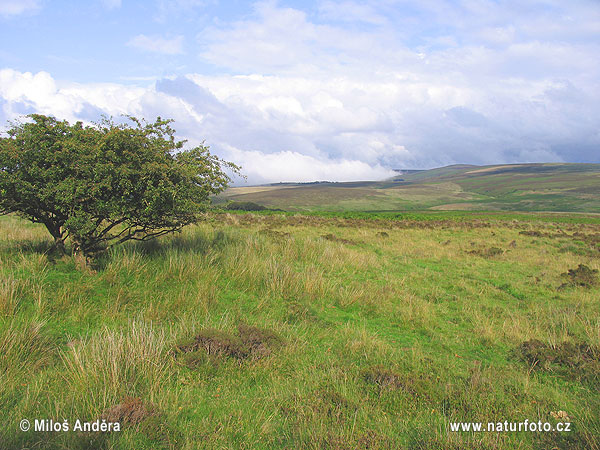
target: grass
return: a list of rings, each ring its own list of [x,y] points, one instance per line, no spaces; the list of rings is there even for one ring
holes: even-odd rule
[[[0,219],[0,409],[0,448],[83,449],[341,449],[597,449],[600,432],[600,286],[595,281],[600,264],[600,220],[596,216],[433,212],[406,214],[216,214],[177,235],[144,244],[122,245],[104,257],[96,271],[79,266],[71,257],[54,260],[43,254],[52,243],[43,229],[10,216]],[[565,414],[574,425],[571,433],[458,433],[449,431],[450,421],[538,421],[556,423]],[[118,433],[19,432],[20,419],[91,420],[108,417],[123,422]],[[587,283],[569,282],[584,270]]]
[[[600,212],[600,164],[562,164],[523,164],[484,166],[457,165],[400,175],[389,180],[375,182],[284,184],[253,187],[239,187],[230,189],[215,201],[222,202],[226,199],[255,202],[268,207],[304,212],[327,211],[363,211],[367,212],[386,210],[420,211],[425,210],[509,211]]]

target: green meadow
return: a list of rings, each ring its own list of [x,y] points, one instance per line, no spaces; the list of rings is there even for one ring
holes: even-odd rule
[[[374,214],[210,213],[201,223],[155,241],[117,246],[90,268],[71,256],[57,259],[47,252],[53,242],[45,230],[11,215],[0,218],[0,449],[8,449],[407,449],[600,449],[600,217],[594,215],[439,212]],[[571,423],[570,432],[452,432],[452,422],[525,422]],[[22,419],[67,422],[103,420],[122,424],[119,432],[20,431]],[[467,177],[461,186],[472,185],[472,202],[491,193],[475,179]]]
[[[252,202],[269,207],[301,212],[322,211],[363,211],[367,212],[386,211],[412,211],[434,210],[566,212],[600,213],[600,164],[556,164],[520,164],[485,166],[458,165],[429,170],[412,172],[379,182],[374,181],[337,183],[276,184],[261,186],[230,188],[223,198],[239,202]]]

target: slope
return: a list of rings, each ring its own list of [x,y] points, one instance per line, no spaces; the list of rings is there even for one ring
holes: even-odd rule
[[[511,164],[486,166],[458,165],[399,175],[388,180],[345,183],[276,184],[267,186],[231,188],[223,196],[224,200],[251,201],[268,207],[294,211],[383,211],[438,210],[467,210],[600,212],[600,164],[583,164],[549,163],[545,164]]]

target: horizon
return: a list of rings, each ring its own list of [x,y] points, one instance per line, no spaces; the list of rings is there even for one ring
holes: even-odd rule
[[[422,172],[453,167],[467,166],[484,168],[489,167],[517,166],[546,165],[600,165],[600,163],[584,162],[573,163],[563,162],[536,162],[534,163],[513,163],[491,164],[481,165],[465,163],[457,163],[444,166],[434,167],[422,169],[391,169],[396,173],[390,177],[379,179],[369,179],[346,181],[339,181],[320,179],[322,180],[296,181],[274,181],[263,183],[250,184],[246,182],[238,184],[236,179],[230,186],[230,188],[251,187],[285,184],[296,184],[301,185],[306,184],[333,183],[340,184],[345,183],[368,182],[378,182],[392,179],[403,174],[404,171],[409,172]]]
[[[30,113],[53,115],[62,120],[92,122],[104,114],[117,117],[125,113],[152,120],[157,116],[172,118],[179,137],[196,146],[204,140],[217,156],[241,165],[250,185],[272,183],[285,178],[304,183],[316,180],[350,181],[386,179],[394,175],[394,168],[443,167],[469,161],[476,165],[539,163],[600,163],[600,13],[600,4],[591,0],[564,3],[552,0],[482,2],[435,0],[428,2],[327,0],[251,1],[156,0],[151,2],[111,0],[86,2],[31,0],[0,0],[0,37],[5,44],[0,49],[0,130],[8,121]]]

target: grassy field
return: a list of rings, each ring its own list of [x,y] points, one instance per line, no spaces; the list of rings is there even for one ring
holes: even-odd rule
[[[283,184],[255,187],[238,187],[229,189],[221,200],[250,201],[269,207],[295,211],[383,211],[409,210],[536,211],[600,212],[600,164],[514,164],[479,167],[468,165],[459,165],[400,175],[389,180],[378,182]]]
[[[465,213],[439,213],[398,217],[336,217],[275,214],[216,214],[177,235],[143,245],[124,245],[108,254],[93,271],[69,256],[55,260],[43,253],[51,244],[45,230],[11,216],[0,218],[0,409],[0,449],[21,449],[593,449],[600,449],[600,288],[596,271],[600,266],[600,218],[589,216],[472,215]],[[471,433],[449,431],[450,422],[525,421],[572,421],[572,432]],[[51,419],[57,422],[104,419],[122,423],[121,432],[101,433],[19,431],[20,420]]]

